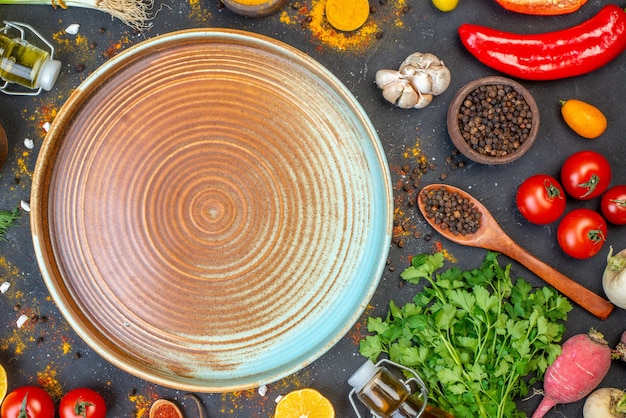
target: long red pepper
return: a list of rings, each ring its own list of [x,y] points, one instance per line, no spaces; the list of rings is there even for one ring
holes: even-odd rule
[[[587,0],[496,0],[498,4],[507,10],[523,14],[538,15],[561,15],[575,12],[587,2]]]
[[[531,80],[552,80],[576,76],[596,70],[619,56],[626,48],[626,12],[615,5],[607,5],[600,10],[597,15],[576,26],[563,30],[539,34],[517,34],[498,30],[478,25],[464,24],[459,27],[458,32],[462,42],[469,52],[485,65],[516,78]]]

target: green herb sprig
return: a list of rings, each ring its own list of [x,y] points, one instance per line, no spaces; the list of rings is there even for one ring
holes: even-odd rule
[[[513,283],[510,277],[511,264],[502,269],[497,260],[498,253],[488,251],[480,268],[464,271],[454,267],[438,274],[445,260],[442,253],[424,254],[413,257],[411,266],[402,272],[401,277],[408,282],[417,284],[424,279],[431,284],[417,294],[411,302],[401,307],[390,301],[387,318],[369,317],[367,323],[368,331],[372,333],[360,342],[360,353],[375,362],[383,352],[393,361],[416,370],[430,389],[429,398],[434,404],[458,417],[512,418],[526,416],[516,405],[514,397],[527,395],[529,386],[542,378],[547,366],[553,362],[561,350],[559,343],[565,330],[563,323],[572,307],[568,300],[550,287],[534,289],[523,279],[519,278]]]
[[[15,221],[20,217],[20,212],[18,208],[16,208],[12,211],[0,210],[0,240],[5,241],[5,236],[10,227],[14,225]]]

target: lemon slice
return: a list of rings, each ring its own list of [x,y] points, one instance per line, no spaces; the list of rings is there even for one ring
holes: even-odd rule
[[[281,399],[278,403],[275,411],[274,418],[335,418],[335,413],[334,408],[330,401],[315,389],[309,388],[305,388],[290,392]]]
[[[7,393],[8,384],[8,380],[6,372],[6,371],[0,364],[0,403],[1,405]]]

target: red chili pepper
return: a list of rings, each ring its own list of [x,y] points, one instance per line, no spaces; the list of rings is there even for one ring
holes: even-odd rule
[[[507,10],[519,13],[534,15],[559,15],[571,13],[577,10],[585,4],[588,0],[496,0],[498,4]]]
[[[576,26],[563,30],[539,34],[517,34],[471,24],[462,24],[458,31],[462,42],[471,54],[487,66],[514,77],[530,80],[552,80],[581,75],[596,70],[619,56],[626,48],[626,12],[615,5],[606,5],[594,17]]]

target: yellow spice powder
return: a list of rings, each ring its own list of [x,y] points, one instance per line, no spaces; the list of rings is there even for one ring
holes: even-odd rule
[[[45,369],[45,370],[37,373],[38,380],[38,384],[42,387],[55,399],[60,399],[64,392],[63,388],[57,377],[57,370],[53,368],[48,364]]]
[[[375,38],[380,29],[377,23],[373,21],[366,22],[363,26],[356,31],[347,33],[343,32],[339,32],[329,24],[326,18],[326,0],[319,0],[313,2],[309,15],[311,19],[309,24],[309,28],[316,38],[317,38],[325,44],[340,50],[365,50]]]

